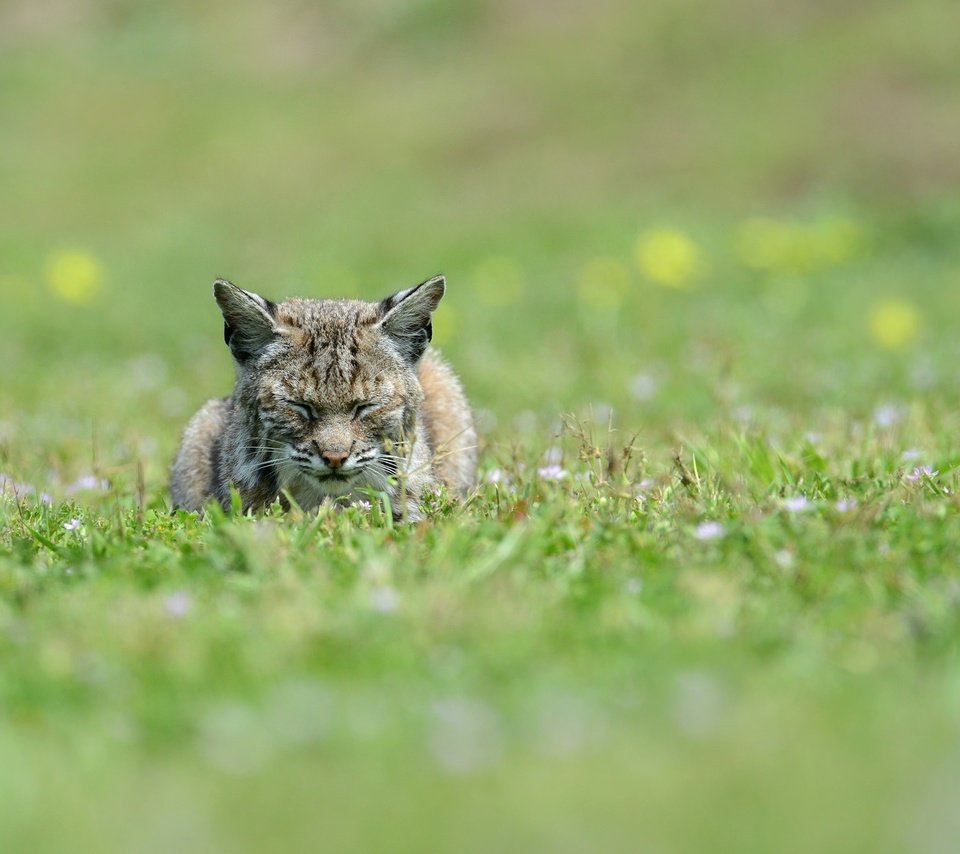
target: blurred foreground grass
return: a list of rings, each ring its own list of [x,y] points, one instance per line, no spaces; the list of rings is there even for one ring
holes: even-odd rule
[[[582,850],[953,850],[960,713],[958,539],[960,228],[955,4],[731,3],[712,11],[692,2],[323,4],[63,3],[42,10],[18,1],[0,6],[0,481],[0,836],[5,850]],[[184,421],[203,399],[228,391],[232,375],[209,285],[217,274],[269,296],[379,296],[441,270],[451,286],[436,322],[437,342],[462,373],[484,427],[483,484],[466,509],[438,504],[428,526],[387,529],[375,515],[196,519],[167,512],[165,471]]]

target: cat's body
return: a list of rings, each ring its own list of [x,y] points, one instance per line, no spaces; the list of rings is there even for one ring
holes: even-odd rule
[[[419,501],[424,492],[444,484],[452,495],[462,498],[475,482],[476,434],[467,400],[454,373],[428,346],[432,333],[431,316],[445,290],[444,278],[438,277],[377,303],[343,300],[290,300],[277,305],[223,281],[215,283],[215,295],[225,319],[225,337],[237,365],[237,383],[232,397],[207,402],[188,424],[172,470],[171,491],[174,506],[199,511],[213,499],[228,507],[232,488],[237,489],[245,509],[260,509],[289,494],[305,510],[325,502],[369,499],[370,491],[388,494],[396,517],[420,518]]]

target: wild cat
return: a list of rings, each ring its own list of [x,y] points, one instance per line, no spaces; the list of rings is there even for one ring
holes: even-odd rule
[[[443,484],[453,496],[464,497],[474,483],[476,472],[476,431],[467,398],[454,372],[430,347],[433,313],[445,292],[445,277],[438,276],[375,303],[342,299],[319,300],[293,299],[277,304],[223,280],[216,280],[213,291],[224,318],[224,338],[235,360],[237,379],[232,396],[207,402],[189,422],[172,468],[171,493],[174,507],[199,511],[213,499],[228,508],[235,487],[245,510],[261,509],[288,496],[306,510],[328,501],[340,503],[369,498],[370,490],[389,495],[395,518],[422,519],[420,501],[425,492]]]

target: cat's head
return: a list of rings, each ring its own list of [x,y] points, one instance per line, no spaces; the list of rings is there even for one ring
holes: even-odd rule
[[[418,365],[432,337],[432,314],[445,292],[445,279],[440,275],[375,303],[349,300],[291,300],[277,304],[219,279],[213,288],[224,319],[224,338],[234,357],[238,377],[234,403],[249,432],[252,458],[255,450],[277,466],[282,486],[295,492],[310,488],[322,495],[343,495],[361,487],[386,488],[389,479],[409,456],[412,444],[426,439],[415,434],[417,412],[424,398],[418,377]]]

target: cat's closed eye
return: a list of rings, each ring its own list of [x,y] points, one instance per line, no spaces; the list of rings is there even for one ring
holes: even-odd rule
[[[312,404],[302,401],[287,400],[285,403],[300,416],[306,420],[311,421],[318,420],[319,414],[316,408]]]
[[[363,402],[357,402],[352,408],[351,413],[351,417],[354,421],[360,419],[369,414],[378,408],[379,404],[374,401],[361,401]]]

